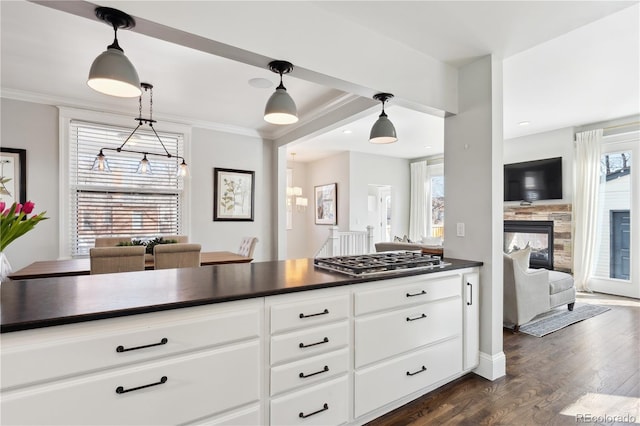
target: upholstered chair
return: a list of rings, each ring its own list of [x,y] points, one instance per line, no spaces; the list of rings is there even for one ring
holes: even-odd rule
[[[253,253],[255,248],[255,246],[258,241],[258,237],[244,237],[241,241],[241,243],[237,253],[242,256],[249,257],[253,257]]]
[[[538,315],[546,312],[556,307],[567,304],[569,312],[573,310],[576,295],[573,277],[569,274],[562,272],[543,269],[529,269],[530,246],[503,256],[504,287],[503,292],[503,318],[505,325],[514,327],[514,331],[518,331],[521,325],[531,320]]]
[[[131,237],[117,237],[101,236],[95,238],[95,247],[116,247],[119,243],[126,242],[131,242]]]
[[[141,271],[145,269],[145,246],[122,246],[120,247],[100,247],[90,248],[90,274],[98,274],[135,271]]]
[[[159,244],[154,247],[154,268],[157,269],[183,268],[194,267],[200,267],[200,259],[201,245],[192,243],[177,243],[175,244]]]
[[[159,236],[164,240],[173,240],[177,242],[178,243],[188,243],[188,236],[186,235],[163,235]]]

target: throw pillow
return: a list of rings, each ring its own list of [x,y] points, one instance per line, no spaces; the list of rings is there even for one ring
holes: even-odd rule
[[[507,254],[513,261],[513,262],[518,264],[522,270],[526,271],[529,267],[529,262],[531,250],[530,246],[527,245],[524,249],[519,250],[515,250],[508,254]]]

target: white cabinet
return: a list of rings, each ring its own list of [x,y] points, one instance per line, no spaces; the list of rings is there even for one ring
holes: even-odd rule
[[[137,424],[230,425],[322,425],[363,424],[473,369],[479,362],[479,277],[477,268],[446,271],[266,297],[1,334],[1,424],[91,424],[133,425]]]
[[[479,337],[480,333],[479,328],[479,274],[477,271],[463,274],[463,287],[464,301],[463,305],[464,313],[464,328],[465,332],[464,339],[464,353],[463,366],[464,370],[469,370],[475,368],[479,363]]]
[[[262,346],[263,300],[253,300],[169,311],[12,333],[2,334],[2,385],[1,418],[2,424],[156,424],[172,424],[185,423],[246,405],[259,403],[261,396]]]
[[[346,287],[337,289],[328,289],[267,298],[266,308],[269,313],[271,335],[269,341],[271,387],[270,420],[271,425],[338,425],[348,422],[351,403],[349,396],[349,381],[351,336],[350,329],[350,289]]]

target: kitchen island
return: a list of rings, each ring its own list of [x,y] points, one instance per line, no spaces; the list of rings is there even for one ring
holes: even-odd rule
[[[1,287],[2,424],[361,424],[411,400],[471,370],[478,362],[478,262],[446,258],[450,265],[426,271],[404,270],[387,275],[362,278],[316,269],[311,258],[282,261],[6,282]]]

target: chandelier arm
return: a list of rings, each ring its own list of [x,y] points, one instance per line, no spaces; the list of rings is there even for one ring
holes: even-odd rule
[[[137,126],[125,140],[120,146],[120,147],[116,149],[117,152],[121,151],[124,146],[130,139],[133,135],[139,128],[142,124],[142,122],[139,122],[139,124]]]
[[[159,136],[155,130],[155,129],[151,123],[149,125],[153,131],[156,136],[158,140],[162,146],[168,158],[172,158],[173,156],[173,155],[169,153],[167,149]]]

